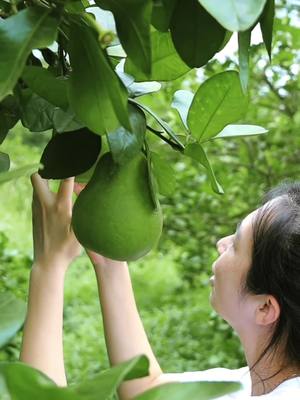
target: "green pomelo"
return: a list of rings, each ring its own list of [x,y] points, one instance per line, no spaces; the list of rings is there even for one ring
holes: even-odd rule
[[[150,251],[157,243],[162,231],[163,216],[159,205],[155,210],[149,186],[147,160],[142,153],[125,164],[121,166],[113,161],[111,153],[106,153],[100,159],[95,169],[93,176],[85,188],[79,195],[74,205],[73,210],[72,224],[74,232],[78,240],[83,246],[104,256],[115,260],[130,261],[138,259]]]

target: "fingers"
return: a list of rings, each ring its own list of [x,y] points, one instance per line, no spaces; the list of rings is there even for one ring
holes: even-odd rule
[[[63,203],[65,202],[71,204],[72,204],[72,196],[74,188],[74,177],[70,177],[72,178],[68,178],[61,181],[59,187],[57,194],[57,200],[59,203]]]
[[[74,193],[78,196],[83,189],[84,189],[86,185],[82,183],[74,182]]]
[[[31,181],[34,191],[34,196],[35,196],[42,202],[46,202],[50,200],[51,198],[51,193],[48,186],[48,180],[42,178],[38,173],[35,173],[31,175]]]

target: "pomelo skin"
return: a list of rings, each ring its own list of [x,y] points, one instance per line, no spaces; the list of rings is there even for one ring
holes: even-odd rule
[[[120,166],[114,162],[110,153],[106,153],[100,158],[93,175],[86,187],[81,192],[75,202],[73,209],[72,226],[77,239],[83,246],[104,256],[115,260],[128,261],[133,261],[143,256],[151,250],[157,243],[162,231],[163,219],[160,206],[155,209],[151,196],[148,180],[147,160],[142,152],[124,165]]]

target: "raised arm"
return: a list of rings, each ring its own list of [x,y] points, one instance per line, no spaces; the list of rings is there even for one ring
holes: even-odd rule
[[[72,197],[74,182],[72,178],[62,181],[57,194],[49,190],[47,181],[41,178],[37,173],[31,177],[33,188],[33,200],[32,205],[33,225],[34,261],[30,276],[27,316],[25,322],[20,356],[20,360],[40,370],[52,379],[57,384],[63,387],[67,384],[64,365],[63,348],[63,293],[65,272],[74,258],[80,254],[81,248],[70,227],[72,211]]]
[[[137,355],[146,354],[150,361],[150,376],[145,378],[129,381],[121,385],[119,392],[121,400],[131,399],[136,395],[158,384],[162,371],[151,348],[137,309],[127,263],[114,261],[100,256],[92,252],[88,252],[90,258],[94,266],[97,280],[105,334],[106,343],[111,366],[129,359]]]

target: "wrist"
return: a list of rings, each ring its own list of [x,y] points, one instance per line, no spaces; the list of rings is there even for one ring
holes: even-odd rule
[[[93,266],[96,272],[103,270],[109,270],[113,269],[116,270],[118,269],[127,267],[127,262],[123,261],[118,261],[105,258],[100,261],[96,260],[98,261],[92,260],[92,262]]]
[[[70,263],[65,260],[59,259],[55,259],[51,260],[34,260],[32,267],[33,272],[37,271],[38,274],[41,270],[43,274],[48,273],[46,274],[57,275],[61,275],[63,276],[67,270]]]

